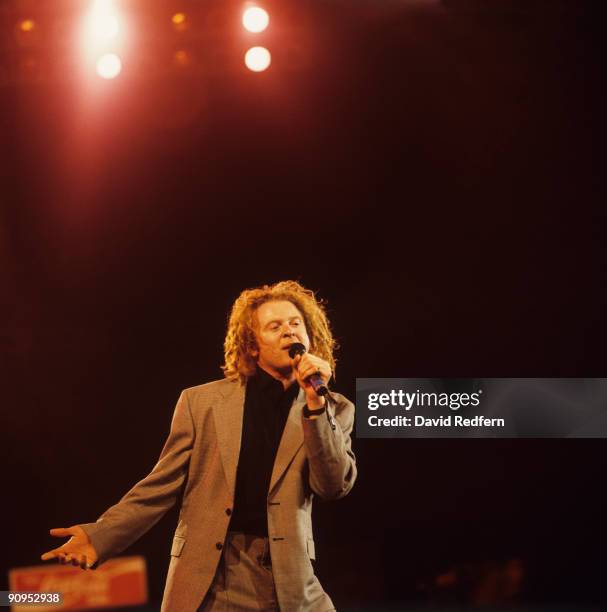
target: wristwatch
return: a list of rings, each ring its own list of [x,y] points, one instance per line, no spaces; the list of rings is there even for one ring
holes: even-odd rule
[[[308,404],[305,404],[302,412],[304,417],[307,418],[319,416],[323,414],[326,410],[326,404],[324,405],[320,408],[316,410],[310,410],[307,405]]]

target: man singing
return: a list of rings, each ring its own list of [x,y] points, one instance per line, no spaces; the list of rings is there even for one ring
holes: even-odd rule
[[[358,473],[350,439],[354,418],[354,405],[338,393],[317,394],[318,384],[328,385],[335,365],[333,351],[335,344],[324,309],[311,292],[292,280],[243,291],[232,307],[225,342],[224,379],[184,390],[177,403],[167,441],[153,470],[95,522],[50,531],[57,537],[72,536],[67,543],[42,555],[43,560],[58,558],[60,562],[90,568],[121,552],[146,532],[183,496],[162,605],[162,612],[273,610],[326,612],[335,608],[317,579],[310,560],[315,558],[311,516],[313,494],[329,500],[344,497],[351,489]],[[294,343],[301,343],[306,351],[291,357],[289,350]]]

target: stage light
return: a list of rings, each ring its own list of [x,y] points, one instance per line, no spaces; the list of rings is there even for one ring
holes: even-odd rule
[[[182,31],[188,28],[188,22],[186,14],[182,12],[178,12],[173,15],[171,19],[174,29],[178,31]]]
[[[95,0],[90,11],[87,15],[83,32],[83,43],[87,49],[97,49],[101,46],[117,38],[120,32],[121,28],[116,10],[114,9],[113,4],[110,0]]]
[[[42,32],[37,22],[29,18],[18,20],[15,24],[15,39],[20,46],[27,47],[33,47],[39,42]]]
[[[19,28],[22,32],[27,33],[32,31],[35,29],[36,25],[34,21],[30,19],[24,19],[26,20],[22,20],[19,24]]]
[[[83,61],[83,66],[86,74],[95,74],[104,79],[112,79],[120,74],[122,67],[121,55],[125,52],[127,35],[124,16],[116,7],[114,0],[93,0],[89,3],[89,9],[82,14],[82,25],[79,43]]]
[[[182,49],[175,52],[173,58],[176,65],[180,67],[186,67],[190,65],[191,61],[190,56],[188,52]]]
[[[271,60],[271,54],[265,47],[253,47],[248,50],[245,55],[245,64],[251,71],[258,72],[264,71],[270,66]]]
[[[247,9],[243,12],[242,19],[243,26],[249,31],[253,33],[258,33],[263,31],[268,27],[269,21],[269,15],[262,7],[252,7]]]
[[[116,37],[119,32],[119,26],[118,19],[113,15],[101,15],[96,21],[93,26],[93,32],[96,38],[100,40],[108,40]]]
[[[108,79],[112,79],[118,76],[122,69],[122,63],[120,58],[117,54],[108,53],[99,58],[96,65],[97,73],[101,78]]]

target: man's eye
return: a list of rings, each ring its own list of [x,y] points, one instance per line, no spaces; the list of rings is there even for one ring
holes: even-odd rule
[[[292,322],[292,325],[297,326],[301,324],[301,321],[297,320],[296,320]]]

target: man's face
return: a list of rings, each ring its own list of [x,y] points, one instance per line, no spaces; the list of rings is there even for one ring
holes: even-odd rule
[[[271,375],[283,378],[292,374],[292,363],[288,353],[289,347],[295,342],[301,342],[308,350],[310,343],[305,326],[303,316],[296,306],[288,300],[266,302],[259,307],[255,314],[257,318],[257,328],[255,332],[258,348],[258,352],[255,356],[259,366]]]

